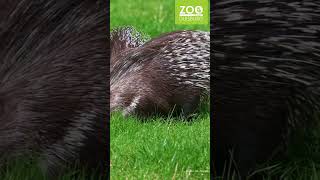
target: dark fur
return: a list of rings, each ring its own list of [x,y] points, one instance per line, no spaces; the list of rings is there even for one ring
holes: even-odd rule
[[[230,159],[229,151],[233,149],[234,153],[234,159],[242,176],[246,175],[256,164],[265,162],[276,148],[288,140],[291,131],[297,126],[304,127],[314,120],[314,114],[319,112],[320,102],[320,87],[319,83],[320,75],[320,42],[320,18],[319,14],[320,2],[313,0],[300,1],[272,0],[260,1],[238,0],[230,1],[222,0],[213,2],[212,6],[213,32],[212,46],[213,50],[213,119],[215,120],[217,145],[213,150],[216,155],[215,165],[220,176],[226,160]]]
[[[156,113],[168,114],[173,108],[183,110],[184,114],[189,114],[195,111],[198,106],[201,96],[209,91],[209,35],[203,32],[187,31],[180,31],[178,32],[168,33],[152,40],[139,47],[134,48],[129,51],[123,56],[118,56],[111,72],[111,110],[122,109],[125,115],[130,114],[136,114],[145,116]],[[199,32],[199,36],[195,35]],[[191,84],[187,84],[188,80]],[[200,73],[197,75],[194,73]]]
[[[107,0],[58,0],[54,1],[32,0],[9,1],[13,4],[7,4],[8,1],[1,0],[0,3],[8,6],[1,6],[0,12],[1,16],[0,43],[0,116],[0,155],[9,158],[31,153],[40,154],[40,163],[48,175],[55,176],[63,172],[63,168],[67,165],[73,165],[78,160],[82,166],[102,169],[99,173],[105,173],[108,151],[107,139],[108,99],[109,95],[107,86],[109,70],[108,62],[109,54],[107,10]]]

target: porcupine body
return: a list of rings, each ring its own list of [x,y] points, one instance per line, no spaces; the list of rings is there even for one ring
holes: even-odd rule
[[[283,0],[275,1],[269,0],[265,1],[251,0],[228,1],[222,0],[213,2],[213,10],[211,14],[213,22],[212,27],[213,37],[212,41],[213,57],[213,116],[216,126],[216,134],[217,143],[212,153],[216,155],[215,164],[218,175],[222,174],[224,166],[229,167],[227,163],[230,159],[229,152],[233,150],[233,159],[241,175],[245,176],[254,168],[256,164],[265,162],[279,145],[285,144],[296,126],[305,127],[314,121],[314,115],[319,113],[320,101],[320,58],[319,54],[320,46],[320,2],[312,0],[300,1],[289,1]]]
[[[49,177],[55,177],[63,172],[65,167],[72,166],[78,161],[82,167],[99,169],[102,175],[107,166],[108,147],[107,142],[108,97],[109,97],[107,85],[109,71],[108,60],[109,56],[108,52],[109,46],[107,12],[107,0],[66,0],[47,1],[21,0],[19,1],[10,1],[7,7],[1,5],[0,52],[0,156],[9,160],[20,155],[39,155],[39,163]],[[0,0],[0,4],[6,4],[7,1]]]
[[[110,101],[111,111],[121,109],[124,115],[135,114],[145,116],[157,113],[162,114],[168,114],[174,109],[181,111],[186,115],[195,111],[199,104],[201,97],[209,92],[209,70],[210,65],[209,58],[209,45],[210,41],[208,32],[194,31],[178,31],[176,32],[168,33],[149,41],[141,46],[132,49],[119,59],[117,59],[111,71],[111,97]]]

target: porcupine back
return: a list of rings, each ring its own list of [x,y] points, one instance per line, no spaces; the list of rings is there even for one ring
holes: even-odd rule
[[[88,1],[71,0],[43,1],[22,0],[13,2],[7,7],[1,7],[0,52],[0,151],[1,159],[5,157],[12,158],[21,155],[39,154],[40,162],[42,167],[50,177],[54,177],[63,172],[65,165],[74,165],[77,160],[84,166],[104,170],[106,166],[108,150],[107,140],[108,99],[109,95],[107,85],[109,67],[107,61],[109,57],[108,51],[109,47],[107,15],[107,4],[104,0]],[[0,1],[0,4],[6,4],[7,1]]]
[[[209,58],[209,33],[198,31],[179,31],[165,34],[148,42],[141,46],[133,49],[120,60],[118,60],[111,73],[111,111],[117,109],[122,109],[125,115],[132,114],[149,115],[155,113],[161,113],[168,114],[173,108],[182,109],[185,114],[193,112],[198,106],[201,96],[209,91],[209,69],[210,65]]]
[[[228,1],[223,0],[213,2],[212,23],[213,35],[212,44],[214,64],[213,69],[213,116],[216,126],[217,146],[214,153],[217,157],[215,161],[218,174],[221,174],[226,160],[230,159],[229,151],[233,150],[235,160],[242,176],[246,175],[258,163],[265,162],[276,148],[290,137],[290,133],[296,126],[305,127],[314,120],[314,114],[319,112],[320,98],[319,94],[320,64],[319,55],[320,21],[319,12],[320,2],[309,0],[303,2],[282,0],[278,1],[269,0],[265,1],[254,0]]]
[[[126,54],[130,49],[138,47],[142,45],[147,41],[150,39],[147,35],[141,32],[140,32],[133,27],[131,26],[126,26],[124,27],[120,27],[114,28],[111,32],[110,38],[111,56],[111,60],[110,64],[111,72],[115,62],[113,61],[123,59],[119,56],[125,56]]]

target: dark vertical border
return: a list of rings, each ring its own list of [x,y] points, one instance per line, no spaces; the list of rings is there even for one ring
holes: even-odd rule
[[[213,180],[216,173],[215,172],[215,168],[214,164],[217,155],[214,149],[216,149],[217,141],[217,122],[213,117],[214,109],[214,97],[213,92],[214,94],[213,86],[214,80],[213,73],[214,69],[213,68],[214,64],[213,53],[213,38],[214,33],[213,29],[214,21],[213,13],[214,1],[210,1],[210,176]]]
[[[108,68],[107,71],[107,78],[106,87],[108,103],[107,109],[106,109],[108,113],[107,114],[107,140],[107,158],[106,163],[107,163],[106,167],[107,171],[107,178],[110,179],[110,68]],[[107,8],[106,17],[107,20],[106,29],[108,37],[107,47],[108,51],[108,59],[106,60],[107,66],[108,67],[110,67],[110,59],[111,55],[110,48],[110,1],[108,0],[105,1],[107,2],[106,4]]]

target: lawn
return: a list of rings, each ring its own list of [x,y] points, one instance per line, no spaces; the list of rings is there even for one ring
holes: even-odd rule
[[[176,30],[199,30],[210,31],[209,25],[176,25],[174,18],[174,0],[153,0],[149,1],[141,0],[128,1],[124,0],[111,0],[110,5],[110,21],[111,29],[115,27],[121,26],[125,26],[130,25],[147,34],[151,36],[151,37],[155,37],[161,34],[166,32],[170,32]]]
[[[209,165],[210,127],[209,110],[200,112],[202,113],[190,122],[186,122],[184,119],[165,117],[167,118],[156,117],[148,119],[148,122],[144,122],[134,117],[125,118],[119,113],[113,113],[111,121],[111,179],[209,179],[210,166]]]
[[[188,122],[181,118],[165,117],[151,117],[145,123],[135,117],[124,118],[120,113],[113,113],[111,116],[110,138],[111,148],[111,180],[123,179],[210,179],[210,117],[208,104],[204,104],[201,109],[200,112],[192,121]],[[132,26],[151,37],[156,37],[163,33],[178,30],[184,30],[188,29],[209,31],[209,25],[175,25],[174,18],[174,0],[147,1],[139,0],[134,1],[118,0],[112,0],[110,4],[110,15],[111,29],[121,26]]]

